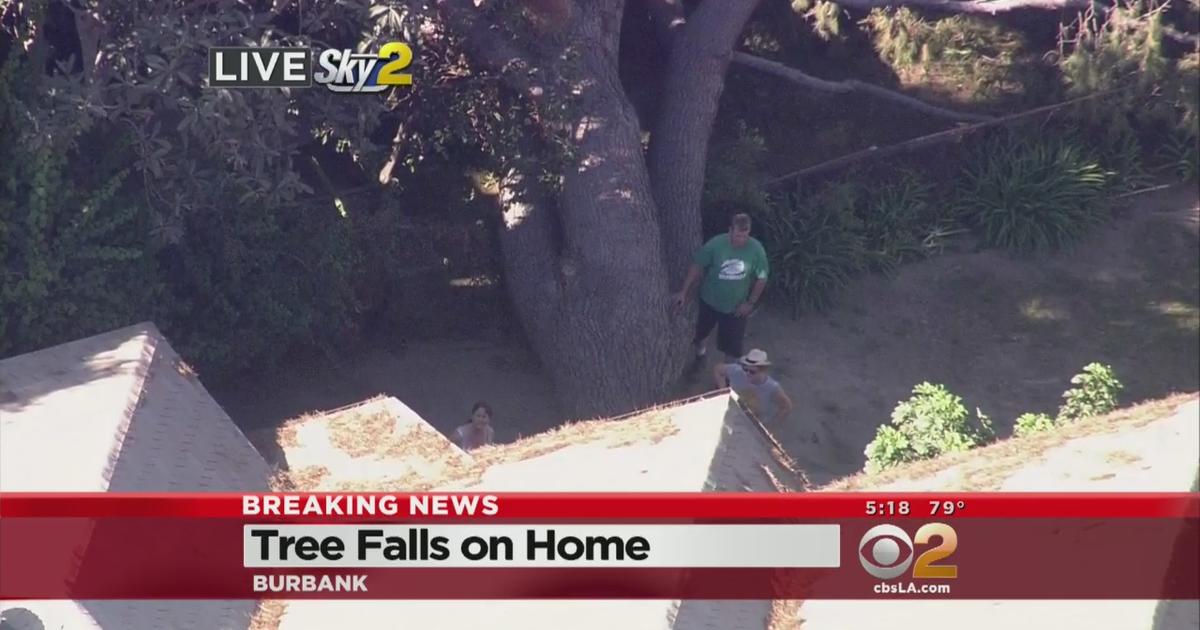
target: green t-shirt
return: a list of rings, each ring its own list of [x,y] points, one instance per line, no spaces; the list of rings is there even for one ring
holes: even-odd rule
[[[765,250],[759,241],[751,237],[745,245],[737,249],[731,245],[728,233],[714,237],[698,250],[693,259],[694,263],[704,271],[700,289],[700,298],[715,310],[724,313],[731,313],[748,298],[755,281],[759,279],[765,280],[768,275],[768,262]]]

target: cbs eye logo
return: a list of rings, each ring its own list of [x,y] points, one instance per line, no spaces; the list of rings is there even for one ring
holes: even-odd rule
[[[928,545],[935,536],[941,539],[938,545],[925,551],[916,557],[912,572],[913,579],[956,579],[958,566],[947,564],[933,564],[952,555],[957,548],[958,540],[954,528],[942,523],[930,523],[919,528],[913,539],[901,528],[889,524],[877,525],[866,532],[860,541],[858,553],[861,565],[868,574],[882,580],[894,579],[904,574],[914,563],[914,540],[917,545]]]

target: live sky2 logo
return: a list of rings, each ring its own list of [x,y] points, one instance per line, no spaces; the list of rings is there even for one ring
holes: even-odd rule
[[[324,49],[317,58],[318,69],[314,69],[312,49],[298,47],[209,47],[208,66],[208,86],[224,88],[260,88],[324,86],[331,91],[342,93],[379,93],[392,87],[412,85],[412,75],[402,72],[412,64],[414,55],[410,46],[402,42],[388,42],[376,53],[360,53],[347,49]]]

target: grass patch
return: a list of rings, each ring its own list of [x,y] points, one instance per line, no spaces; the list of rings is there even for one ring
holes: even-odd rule
[[[891,468],[874,475],[859,474],[834,482],[819,490],[833,492],[868,491],[874,488],[904,480],[917,480],[929,478],[952,469],[959,469],[963,480],[950,489],[963,492],[994,491],[1013,474],[1047,451],[1073,439],[1115,432],[1131,428],[1141,427],[1174,414],[1178,407],[1198,398],[1197,394],[1180,394],[1118,410],[1111,413],[1063,425],[1054,430],[1020,438],[1011,438],[985,447]]]
[[[1020,308],[1022,315],[1028,319],[1036,321],[1063,321],[1069,319],[1069,314],[1062,308],[1052,304],[1049,301],[1039,297],[1034,297],[1021,304]]]
[[[1180,331],[1194,334],[1200,332],[1200,309],[1193,305],[1177,301],[1156,302],[1152,307],[1156,313],[1170,318]]]

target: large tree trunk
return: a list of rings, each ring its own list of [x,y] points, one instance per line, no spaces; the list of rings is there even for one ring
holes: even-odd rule
[[[654,195],[659,210],[660,228],[665,236],[664,251],[671,286],[681,286],[691,255],[702,239],[700,206],[709,140],[730,59],[739,37],[759,0],[705,0],[686,20],[682,27],[660,28],[660,32],[669,34],[671,51],[660,117],[652,132],[649,163]],[[650,0],[655,22],[678,23],[681,17],[671,15],[680,5],[669,0]]]
[[[617,51],[623,2],[579,2],[572,20],[570,39],[578,47],[579,57],[568,72],[578,72],[582,113],[575,126],[576,163],[568,167],[556,206],[562,242],[553,242],[553,207],[528,191],[531,181],[514,171],[505,180],[501,198],[509,225],[502,237],[510,294],[535,349],[552,376],[560,396],[573,418],[610,415],[662,401],[678,375],[671,371],[684,321],[671,315],[658,223],[642,152],[638,120],[618,78]]]

